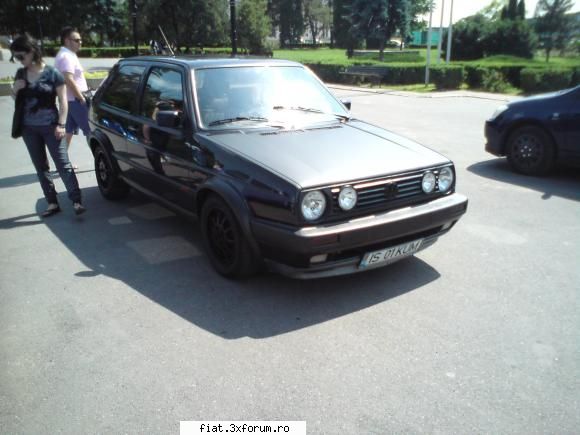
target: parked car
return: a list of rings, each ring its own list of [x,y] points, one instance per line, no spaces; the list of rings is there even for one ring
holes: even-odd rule
[[[120,60],[94,97],[91,114],[92,132],[90,140],[98,186],[105,199],[125,198],[131,187],[141,191],[160,202],[199,221],[202,240],[210,262],[221,275],[234,278],[250,276],[264,263],[280,273],[299,278],[319,277],[357,272],[383,266],[411,255],[433,244],[440,235],[447,233],[467,209],[467,198],[455,192],[455,168],[449,159],[408,139],[351,117],[346,106],[334,96],[311,71],[298,63],[276,60],[209,59],[141,57]]]
[[[575,88],[521,99],[499,107],[485,124],[486,151],[497,156],[506,156],[514,171],[529,175],[541,175],[550,172],[557,163],[580,166],[580,85]]]

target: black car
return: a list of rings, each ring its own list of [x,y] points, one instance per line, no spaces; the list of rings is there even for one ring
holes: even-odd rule
[[[466,211],[467,199],[455,192],[455,170],[452,162],[438,153],[385,130],[352,118],[344,103],[338,101],[311,71],[298,63],[276,60],[212,59],[143,57],[120,60],[96,93],[91,114],[92,132],[90,140],[100,192],[108,199],[122,199],[133,187],[174,209],[199,220],[203,242],[210,261],[219,273],[233,278],[251,275],[264,262],[278,272],[295,277],[318,277],[357,272],[389,264],[428,247],[451,228]]]
[[[574,88],[553,93],[524,98],[499,107],[485,124],[486,151],[497,156],[506,156],[513,169],[520,173],[530,175],[540,175],[548,173],[558,163],[580,166],[580,85]]]

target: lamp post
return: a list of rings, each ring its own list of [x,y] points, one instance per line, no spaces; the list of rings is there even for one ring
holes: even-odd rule
[[[236,12],[236,0],[230,0],[230,9],[231,31],[231,35],[232,53],[232,57],[235,57],[237,54],[237,35]]]
[[[133,29],[134,48],[135,52],[135,56],[139,55],[138,47],[137,30],[137,5],[136,0],[131,0],[130,5]]]
[[[40,46],[41,54],[44,54],[43,37],[42,21],[41,17],[41,13],[45,13],[51,10],[49,6],[40,2],[35,2],[34,4],[25,6],[28,12],[35,12],[37,22],[40,42]]]

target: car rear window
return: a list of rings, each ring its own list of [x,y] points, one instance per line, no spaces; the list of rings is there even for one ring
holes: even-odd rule
[[[116,75],[111,82],[108,89],[105,90],[103,96],[103,102],[107,104],[128,112],[133,112],[136,98],[135,97],[140,81],[145,69],[145,66],[129,65],[120,67]]]

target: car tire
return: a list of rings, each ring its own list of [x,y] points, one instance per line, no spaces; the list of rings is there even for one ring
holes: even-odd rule
[[[224,200],[216,195],[212,195],[204,203],[201,214],[201,230],[204,247],[212,265],[216,271],[225,277],[235,279],[250,277],[256,273],[259,265],[259,261],[250,246],[234,214]]]
[[[95,173],[99,189],[103,197],[110,200],[117,200],[125,198],[128,195],[130,188],[119,176],[118,170],[114,166],[110,157],[107,151],[100,143],[96,148],[94,156]]]
[[[516,129],[509,137],[507,144],[507,159],[514,171],[527,175],[543,175],[549,172],[553,168],[555,160],[555,148],[552,140],[546,132],[539,127],[531,126],[527,126]]]

